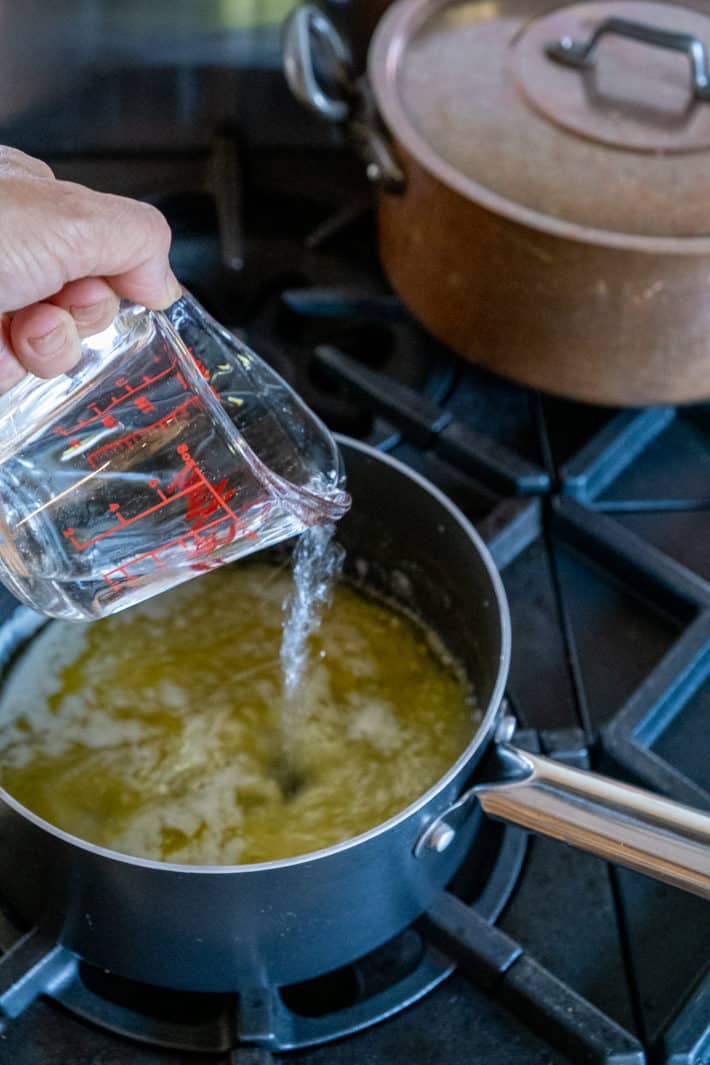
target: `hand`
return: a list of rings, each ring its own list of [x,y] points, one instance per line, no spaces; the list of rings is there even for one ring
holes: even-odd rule
[[[122,197],[99,193],[76,184],[56,180],[47,165],[18,151],[0,146],[0,393],[10,388],[28,371],[39,377],[51,377],[68,371],[79,359],[81,337],[92,335],[109,325],[117,311],[120,296],[156,310],[170,306],[182,293],[169,264],[170,228],[161,213],[151,206]]]

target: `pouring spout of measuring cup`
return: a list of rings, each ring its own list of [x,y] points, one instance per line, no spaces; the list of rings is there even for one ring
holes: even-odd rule
[[[190,354],[205,383],[219,402],[219,411],[225,425],[240,438],[239,445],[257,477],[270,485],[275,499],[307,526],[337,521],[347,512],[351,500],[344,489],[345,473],[341,455],[334,439],[325,426],[288,384],[262,359],[209,316],[189,294],[185,293],[166,313],[176,333]]]
[[[88,620],[108,615],[218,566],[293,537],[311,525],[333,523],[349,509],[341,458],[333,436],[296,394],[260,357],[210,317],[191,295],[186,293],[165,313],[124,304],[108,330],[84,342],[80,363],[70,374],[48,381],[28,377],[0,399],[0,578],[16,596],[36,610],[73,620]]]

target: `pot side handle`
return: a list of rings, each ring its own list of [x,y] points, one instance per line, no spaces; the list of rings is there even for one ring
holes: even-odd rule
[[[497,750],[502,766],[503,780],[478,785],[473,789],[484,811],[493,818],[512,823],[553,838],[710,900],[710,815],[629,785],[500,743]]]
[[[347,98],[348,90],[353,88],[349,50],[332,23],[315,4],[308,3],[295,7],[284,23],[282,33],[282,63],[284,75],[294,97],[304,106],[328,121],[342,124],[351,116],[352,105]],[[332,76],[329,84],[325,84],[324,74],[317,71],[316,49],[327,59],[325,65]]]
[[[393,149],[389,135],[383,127],[366,78],[356,79],[353,73],[349,47],[343,40],[331,20],[312,2],[295,7],[284,23],[282,38],[282,63],[284,75],[294,97],[310,111],[341,127],[355,152],[364,161],[367,180],[390,193],[401,193],[404,187],[404,175]]]

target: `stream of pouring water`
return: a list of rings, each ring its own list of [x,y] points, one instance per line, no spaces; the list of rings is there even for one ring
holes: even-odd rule
[[[334,541],[335,524],[327,524],[309,528],[300,537],[294,550],[293,561],[294,589],[285,605],[286,612],[280,654],[283,677],[284,701],[286,709],[295,702],[307,666],[309,637],[318,628],[324,611],[329,604],[334,582],[341,572],[345,554],[344,549]]]
[[[334,583],[341,571],[345,554],[344,549],[334,541],[335,524],[310,527],[299,538],[293,554],[293,590],[284,603],[285,616],[280,654],[283,683],[283,694],[275,771],[285,798],[290,798],[300,790],[304,781],[300,757],[299,728],[303,715],[301,688],[308,662],[308,641],[311,634],[318,628],[324,611],[329,604]]]

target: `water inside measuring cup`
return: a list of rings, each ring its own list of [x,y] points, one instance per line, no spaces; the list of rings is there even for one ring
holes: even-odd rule
[[[100,385],[89,381],[79,397],[37,423],[36,430],[0,465],[0,555],[6,571],[3,579],[18,597],[42,612],[69,619],[88,620],[110,614],[222,564],[271,546],[303,531],[315,517],[308,509],[327,493],[317,474],[297,488],[286,479],[274,477],[239,436],[231,432],[228,420],[215,419],[215,406],[196,378],[200,370],[177,362],[170,341],[157,332],[146,357],[145,344],[121,359],[120,372],[101,378]],[[264,417],[263,433],[271,438],[278,432],[278,420]]]

